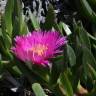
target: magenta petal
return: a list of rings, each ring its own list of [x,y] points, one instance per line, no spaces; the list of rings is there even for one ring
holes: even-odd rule
[[[11,49],[14,54],[20,59],[25,62],[27,62],[25,61],[31,62],[35,64],[43,65],[44,67],[44,65],[47,66],[49,62],[49,58],[55,57],[56,55],[56,53],[62,53],[62,51],[60,47],[64,46],[67,42],[67,41],[66,37],[60,35],[59,32],[53,31],[47,31],[49,32],[43,31],[45,32],[41,31],[33,31],[32,33],[28,33],[27,35],[20,36],[16,36],[15,41],[15,47],[14,45]]]

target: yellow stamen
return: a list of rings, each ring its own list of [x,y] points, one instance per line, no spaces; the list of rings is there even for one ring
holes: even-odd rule
[[[36,53],[40,56],[42,56],[47,49],[48,49],[47,46],[41,44],[37,44],[39,45],[36,45],[29,50],[34,51],[32,52]]]

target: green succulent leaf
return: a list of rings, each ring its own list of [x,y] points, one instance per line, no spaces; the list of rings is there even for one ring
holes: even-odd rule
[[[11,38],[12,34],[12,28],[13,30],[12,25],[12,15],[14,7],[14,0],[7,0],[6,8],[5,9],[4,20],[6,28],[6,32]]]
[[[65,71],[64,73],[61,74],[60,79],[60,85],[62,90],[65,94],[67,96],[74,96],[73,93],[72,85],[71,84],[70,80],[69,80],[67,75]]]
[[[80,1],[76,3],[79,3],[77,4],[79,9],[80,9],[81,12],[84,17],[87,18],[85,17],[86,15],[88,19],[92,22],[96,24],[96,14],[92,9],[89,3],[88,4],[88,0],[78,0]],[[79,5],[78,6],[78,4],[79,4]]]
[[[17,67],[19,66],[13,66],[12,68],[15,74],[18,74],[19,76],[22,75],[22,74],[21,70]]]
[[[23,11],[21,7],[21,3],[20,0],[15,0],[14,2],[14,6],[13,19],[13,34],[12,34],[14,38],[16,35],[21,35],[29,33],[28,32],[28,30],[27,25],[25,21],[25,16],[23,15]]]
[[[41,79],[48,83],[49,81],[49,69],[47,68],[43,68],[41,65],[41,67],[37,65],[33,65],[30,63],[32,66],[32,71],[38,75],[39,77],[40,75],[40,78],[43,78]]]
[[[64,70],[64,64],[63,63],[64,57],[62,56],[61,58],[57,58],[57,60],[55,59],[56,60],[52,62],[51,74],[50,75],[50,85],[55,85],[56,84],[61,72]]]
[[[91,73],[93,81],[94,80],[96,80],[96,71],[94,67],[93,68],[91,64],[88,64],[88,68],[90,73]]]
[[[33,26],[35,30],[40,30],[40,26],[39,21],[38,23],[36,16],[35,18],[34,13],[33,15],[30,9],[29,8],[29,12],[28,10],[31,21],[32,25]]]
[[[56,26],[55,18],[56,20],[56,18],[53,7],[52,5],[49,5],[47,14],[44,25],[44,28],[48,30],[51,30],[54,25]]]
[[[39,83],[34,83],[33,85],[32,83],[32,88],[36,96],[47,96],[43,90],[43,89]]]
[[[70,65],[73,66],[76,64],[76,57],[75,53],[73,49],[70,45],[67,45],[67,53]]]
[[[86,81],[87,79],[88,74],[89,76],[88,72],[89,73],[88,67],[91,68],[90,71],[93,72],[94,72],[96,70],[96,66],[95,68],[96,64],[96,61],[93,55],[87,47],[83,47],[83,55],[82,60],[84,72],[84,77]],[[93,71],[92,68],[93,67],[95,70]],[[91,67],[89,66],[93,66]]]
[[[85,46],[90,49],[91,49],[91,46],[89,37],[86,30],[84,29],[82,23],[80,21],[78,28],[79,26],[79,37],[81,44],[81,46]]]
[[[95,12],[96,12],[96,0],[88,0],[89,5],[90,5]]]
[[[83,57],[86,61],[87,63],[92,65],[95,69],[96,71],[95,65],[96,67],[96,61],[93,55],[88,48],[84,47],[83,48]]]
[[[2,33],[0,34],[2,34],[1,39],[2,37],[3,46],[7,49],[9,49],[11,47],[12,41],[10,36],[8,32],[7,31],[6,27],[6,23],[4,19],[4,16],[2,16],[1,21],[1,29]],[[9,23],[9,25],[10,25],[10,24]]]
[[[63,22],[60,22],[59,25],[61,27],[61,31],[63,31],[64,30],[67,36],[72,34],[71,30],[70,30],[68,25]]]

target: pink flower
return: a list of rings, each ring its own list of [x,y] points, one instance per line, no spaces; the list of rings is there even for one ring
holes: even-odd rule
[[[62,52],[61,47],[65,44],[67,43],[66,37],[60,35],[58,32],[54,31],[50,31],[46,32],[45,30],[45,32],[39,31],[34,31],[31,33],[26,34],[28,35],[20,36],[16,36],[15,41],[15,45],[16,46],[12,47],[12,52],[20,59],[25,62],[27,62],[25,61],[31,62],[35,64],[43,65],[47,65],[49,61],[49,57],[50,58],[57,56],[57,54]]]

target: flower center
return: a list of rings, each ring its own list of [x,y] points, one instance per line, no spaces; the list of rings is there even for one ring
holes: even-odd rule
[[[31,51],[33,51],[33,53],[36,53],[40,56],[42,56],[47,49],[48,49],[47,46],[40,44],[36,45],[31,48]]]

